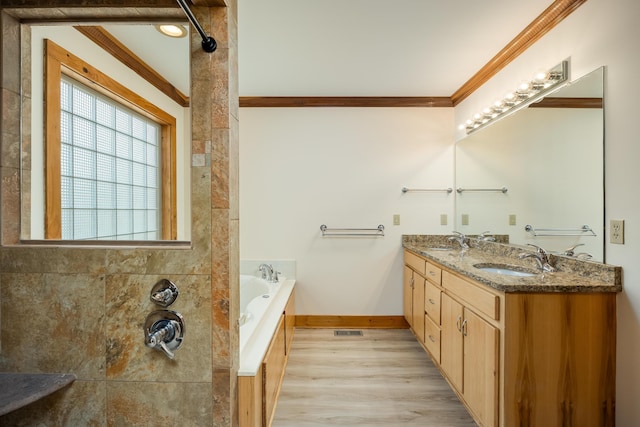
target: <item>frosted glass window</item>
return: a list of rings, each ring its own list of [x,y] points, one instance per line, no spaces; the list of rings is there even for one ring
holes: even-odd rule
[[[100,94],[65,76],[61,82],[61,173],[62,239],[157,240],[161,239],[160,223],[160,151],[160,126],[135,112]]]

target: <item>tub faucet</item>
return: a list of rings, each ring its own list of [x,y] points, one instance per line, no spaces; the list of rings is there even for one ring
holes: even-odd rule
[[[258,268],[258,269],[262,274],[262,279],[264,279],[268,281],[269,282],[273,282],[274,280],[274,270],[272,266],[270,265],[265,264],[261,264]]]
[[[544,272],[551,272],[555,271],[555,267],[551,266],[549,258],[547,252],[542,248],[538,246],[531,244],[527,244],[535,248],[536,248],[536,252],[532,253],[528,252],[522,253],[519,256],[520,259],[529,258],[534,258],[540,269]]]
[[[448,240],[457,241],[460,246],[462,250],[470,249],[469,248],[468,243],[468,239],[465,234],[455,231],[451,231],[454,235],[449,237]]]

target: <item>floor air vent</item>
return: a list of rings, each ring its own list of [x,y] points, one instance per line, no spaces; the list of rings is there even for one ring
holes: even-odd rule
[[[360,330],[334,330],[334,336],[363,336],[363,332]]]

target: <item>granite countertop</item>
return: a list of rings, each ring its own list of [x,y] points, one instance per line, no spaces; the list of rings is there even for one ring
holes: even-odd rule
[[[540,273],[530,277],[511,276],[488,272],[474,267],[475,264],[499,264],[511,266],[527,271],[539,272],[533,259],[521,259],[517,256],[523,252],[534,252],[530,249],[511,245],[492,242],[471,242],[470,249],[463,251],[452,246],[452,242],[447,240],[445,236],[403,236],[403,247],[451,270],[500,291],[507,292],[580,292],[584,293],[603,292],[622,292],[621,267],[614,266],[591,261],[586,261],[551,255],[551,263],[558,270],[551,273]]]
[[[0,416],[20,408],[36,401],[51,394],[75,381],[76,376],[72,374],[34,374],[12,373],[0,373]]]

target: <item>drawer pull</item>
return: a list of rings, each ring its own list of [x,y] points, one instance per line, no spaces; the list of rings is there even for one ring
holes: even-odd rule
[[[428,273],[432,276],[435,276],[437,274],[433,271],[431,271]]]
[[[430,303],[433,305],[435,305],[435,301],[433,299],[429,298],[428,302],[429,300],[429,304]]]
[[[430,342],[431,341],[435,343],[436,342],[432,335],[429,335]]]
[[[456,322],[456,326],[458,331],[461,332],[462,332],[461,325],[462,318],[463,317],[459,316]]]
[[[467,336],[467,319],[465,319],[462,324],[462,331],[463,336]]]

